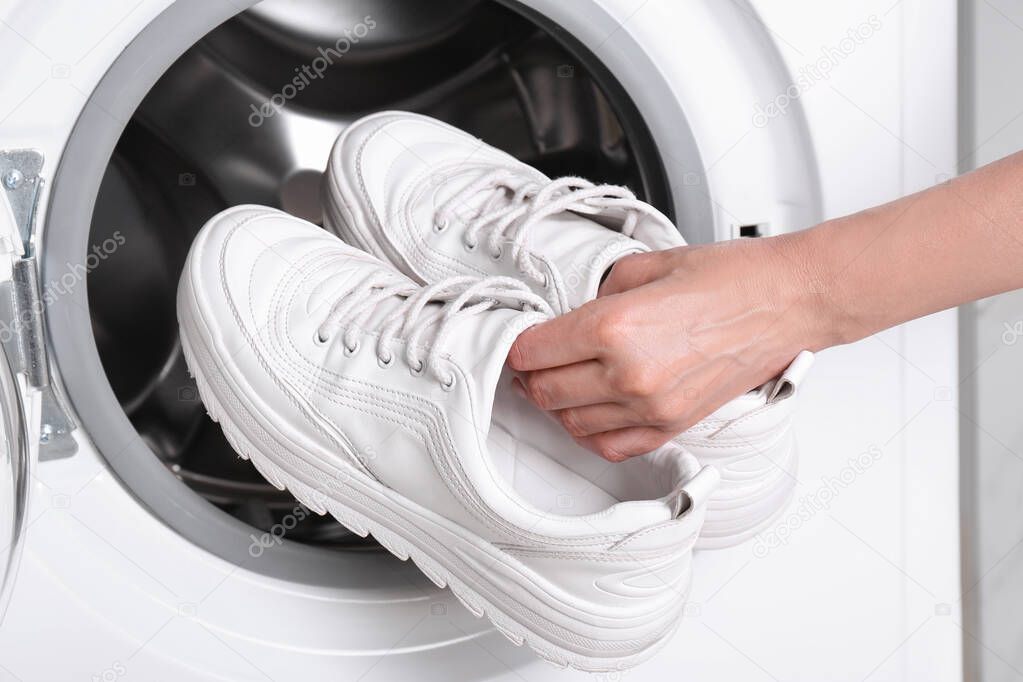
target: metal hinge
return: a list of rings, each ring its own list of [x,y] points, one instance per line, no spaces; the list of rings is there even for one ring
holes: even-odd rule
[[[77,425],[52,386],[47,348],[45,341],[44,301],[39,283],[38,266],[32,251],[32,239],[38,200],[44,181],[40,174],[43,164],[43,155],[35,150],[0,151],[0,185],[5,193],[19,230],[19,237],[23,245],[24,256],[14,256],[11,281],[0,282],[0,339],[15,371],[25,375],[28,386],[41,392],[41,417],[39,459],[43,461],[73,456],[78,448],[72,434]]]

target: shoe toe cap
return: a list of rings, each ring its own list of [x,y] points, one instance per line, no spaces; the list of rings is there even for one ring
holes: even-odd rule
[[[271,208],[256,206],[240,206],[222,212],[206,223],[193,244],[182,277],[188,279],[188,287],[181,287],[182,291],[188,290],[194,298],[192,303],[214,317],[234,317],[244,321],[254,316],[265,298],[314,253],[325,248],[349,248],[317,226]]]
[[[402,212],[399,204],[416,196],[411,190],[423,181],[440,178],[444,170],[476,163],[517,164],[514,158],[490,146],[469,134],[433,118],[406,112],[381,112],[355,122],[340,136],[332,152],[328,169],[327,192],[348,206],[355,205],[363,210],[369,209],[391,221]]]

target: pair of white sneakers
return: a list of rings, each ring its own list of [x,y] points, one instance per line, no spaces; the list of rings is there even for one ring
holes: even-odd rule
[[[486,615],[515,645],[527,644],[549,662],[590,671],[618,670],[641,662],[672,635],[688,595],[694,547],[727,547],[754,535],[782,512],[795,484],[796,453],[790,426],[796,386],[812,356],[802,354],[782,377],[738,399],[654,453],[613,465],[583,450],[550,419],[514,394],[504,360],[519,332],[594,298],[602,275],[623,255],[685,244],[668,219],[623,188],[593,185],[579,178],[553,180],[457,129],[415,113],[387,112],[353,123],[335,143],[326,177],[324,229],[267,207],[234,207],[209,220],[193,244],[178,290],[178,313],[185,355],[206,407],[240,455],[249,459],[265,477],[319,513],[329,513],[360,536],[369,533],[400,559],[411,558],[437,585],[446,586],[477,616]]]

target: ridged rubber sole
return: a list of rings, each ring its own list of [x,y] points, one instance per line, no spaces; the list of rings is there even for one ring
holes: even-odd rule
[[[771,486],[758,490],[751,486],[742,486],[747,490],[731,499],[711,499],[706,522],[696,545],[696,549],[707,550],[730,548],[747,542],[768,528],[784,515],[794,499],[797,486],[795,477],[796,465],[798,461],[798,446],[794,443],[786,458],[785,474],[778,476]],[[755,492],[749,492],[748,488],[754,488]]]
[[[795,496],[796,487],[793,483],[787,492],[783,501],[767,515],[761,515],[755,523],[743,522],[740,528],[721,530],[714,528],[704,531],[700,536],[695,546],[696,550],[713,550],[726,549],[744,544],[769,528],[781,519],[788,510]],[[723,523],[720,519],[718,523]]]
[[[429,547],[435,544],[443,549],[444,543],[419,544],[415,539],[385,526],[378,520],[352,505],[348,500],[368,500],[367,496],[351,485],[353,479],[364,474],[353,469],[349,479],[332,482],[329,494],[295,473],[261,448],[256,441],[270,442],[276,439],[260,425],[258,416],[232,394],[231,385],[219,369],[200,334],[195,331],[197,324],[190,310],[178,310],[183,353],[190,373],[196,382],[200,397],[211,419],[219,424],[227,440],[239,456],[249,461],[266,480],[280,490],[287,490],[300,502],[319,515],[329,514],[345,527],[361,537],[372,536],[383,547],[402,561],[411,559],[422,573],[440,588],[449,588],[457,599],[477,618],[487,617],[494,628],[516,646],[527,646],[541,659],[559,668],[571,667],[585,672],[611,672],[633,667],[653,656],[673,635],[679,624],[678,619],[659,637],[639,652],[623,657],[589,657],[553,644],[525,628],[447,569],[431,553]]]

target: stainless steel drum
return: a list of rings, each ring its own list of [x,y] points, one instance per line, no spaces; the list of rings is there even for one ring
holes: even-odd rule
[[[629,186],[670,214],[668,183],[646,127],[623,90],[586,50],[551,23],[513,3],[470,0],[272,0],[258,5],[221,25],[181,56],[150,91],[124,131],[106,171],[93,216],[90,243],[99,246],[111,239],[120,244],[87,279],[93,330],[107,378],[132,423],[153,453],[181,480],[212,503],[254,527],[267,531],[296,509],[295,499],[265,483],[250,465],[236,457],[216,425],[207,418],[184,366],[177,335],[174,299],[178,277],[191,240],[207,218],[230,204],[265,203],[318,222],[320,179],[332,141],[354,118],[380,109],[405,109],[429,114],[459,126],[552,175],[576,174]],[[328,546],[359,548],[371,546],[329,519],[305,515],[288,539]]]

